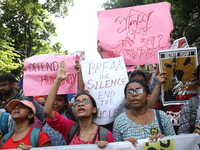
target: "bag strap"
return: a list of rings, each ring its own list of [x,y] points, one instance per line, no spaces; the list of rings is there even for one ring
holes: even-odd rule
[[[190,123],[191,129],[192,131],[190,132],[193,132],[195,124],[195,122],[197,114],[197,110],[199,106],[199,97],[197,96],[195,96],[189,99],[189,107],[191,108],[190,117]]]
[[[74,123],[70,129],[68,136],[68,143],[67,144],[69,145],[72,139],[77,132],[79,128],[79,127],[78,123]]]
[[[14,132],[14,130],[9,132],[3,136],[1,145],[3,146],[3,145],[9,138]]]
[[[1,131],[3,134],[4,135],[8,133],[8,120],[10,113],[4,112],[1,114],[0,123],[0,127]]]
[[[39,135],[39,133],[41,130],[37,128],[33,128],[30,135],[30,140],[33,148],[34,147],[38,147]]]
[[[105,127],[100,126],[98,132],[98,140],[101,141],[107,141],[108,129],[104,128]]]
[[[76,122],[77,121],[76,117],[75,117],[73,112],[72,109],[73,108],[70,108],[66,110],[66,114],[65,112],[67,118]]]
[[[154,110],[156,111],[156,115],[158,120],[159,126],[160,129],[162,134],[165,135],[164,133],[164,129],[163,128],[161,119],[160,115],[160,111],[158,110]]]

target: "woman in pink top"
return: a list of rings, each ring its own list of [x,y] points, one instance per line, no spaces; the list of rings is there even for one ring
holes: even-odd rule
[[[75,122],[71,120],[65,118],[55,111],[53,111],[53,105],[55,97],[59,88],[60,83],[67,77],[69,73],[66,73],[65,68],[65,64],[63,60],[60,64],[58,71],[57,76],[51,89],[45,104],[44,111],[47,117],[46,120],[49,125],[54,129],[58,131],[64,136],[66,141],[69,145],[86,144],[91,144],[96,143],[100,148],[104,148],[108,142],[114,142],[113,136],[111,132],[107,130],[107,136],[106,140],[102,141],[99,140],[100,135],[98,131],[99,131],[100,127],[94,123],[93,124],[93,120],[97,115],[97,110],[96,103],[94,99],[91,95],[87,93],[83,93],[79,94],[75,97],[75,101],[73,105],[74,107],[75,114],[78,120],[78,129],[75,133],[73,137],[69,141],[69,133],[71,128]]]

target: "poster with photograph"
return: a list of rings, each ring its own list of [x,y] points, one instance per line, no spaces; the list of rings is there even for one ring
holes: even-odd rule
[[[164,105],[177,105],[185,103],[188,99],[196,95],[196,86],[194,82],[191,80],[195,78],[195,77],[193,73],[195,70],[198,64],[197,53],[196,47],[193,47],[189,48],[184,48],[169,50],[162,50],[158,51],[159,62],[160,72],[166,72],[166,76],[168,77],[167,82],[162,85],[162,92],[161,90],[162,96],[162,100]]]

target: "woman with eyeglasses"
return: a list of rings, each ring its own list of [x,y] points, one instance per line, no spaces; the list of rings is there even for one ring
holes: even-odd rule
[[[135,79],[136,80],[129,81],[126,85],[124,90],[125,98],[130,107],[130,109],[123,113],[118,116],[115,120],[113,130],[114,140],[117,141],[131,141],[135,147],[137,144],[137,140],[149,138],[150,141],[153,141],[168,135],[175,135],[175,133],[172,125],[165,112],[161,111],[157,111],[146,106],[147,102],[150,97],[150,92],[148,86],[143,82],[139,80]]]
[[[97,115],[97,108],[96,103],[94,99],[90,94],[86,93],[81,93],[77,95],[76,95],[74,104],[73,104],[76,117],[77,117],[78,122],[75,127],[75,122],[71,120],[67,119],[66,119],[57,112],[53,110],[53,105],[55,97],[59,88],[60,83],[66,78],[69,73],[66,73],[65,64],[63,60],[60,64],[58,71],[57,76],[52,87],[50,91],[44,107],[44,112],[47,116],[46,121],[52,128],[58,131],[64,136],[65,140],[69,145],[86,144],[92,144],[97,143],[97,145],[101,148],[105,147],[108,142],[114,142],[114,140],[111,132],[107,130],[106,131],[106,136],[105,140],[101,141],[100,140],[100,132],[99,132],[101,128],[93,122],[93,120]],[[75,128],[74,132],[73,130],[74,128]],[[73,135],[71,133],[73,131]]]

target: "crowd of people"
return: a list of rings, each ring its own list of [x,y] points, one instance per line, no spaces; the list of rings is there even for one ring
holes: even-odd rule
[[[95,99],[89,94],[89,91],[84,91],[84,86],[82,78],[80,63],[76,59],[76,69],[78,74],[78,92],[73,96],[74,102],[69,102],[67,94],[57,94],[61,82],[66,79],[69,73],[65,71],[66,69],[65,62],[61,60],[57,74],[56,79],[55,79],[48,96],[24,97],[22,89],[18,90],[16,88],[16,79],[14,75],[8,73],[0,75],[1,105],[4,111],[0,112],[0,127],[1,134],[0,136],[2,149],[13,149],[20,148],[24,150],[28,150],[32,147],[59,146],[64,145],[91,144],[96,144],[101,148],[106,147],[107,143],[122,141],[130,141],[136,147],[138,142],[137,140],[149,138],[150,141],[154,141],[165,136],[172,136],[177,134],[200,133],[200,113],[199,104],[196,110],[195,123],[191,127],[191,108],[188,103],[183,104],[180,119],[180,124],[179,128],[175,127],[170,119],[167,115],[165,109],[161,110],[157,109],[158,103],[162,105],[162,101],[160,101],[160,93],[161,85],[168,81],[164,73],[159,73],[158,67],[154,74],[146,76],[142,70],[138,70],[132,71],[129,75],[129,80],[124,89],[124,95],[126,102],[125,106],[126,110],[115,119],[115,121],[107,125],[101,126],[97,125],[93,121],[97,116],[97,110],[98,110]],[[197,95],[200,95],[199,81],[200,65],[195,70],[197,89]]]

